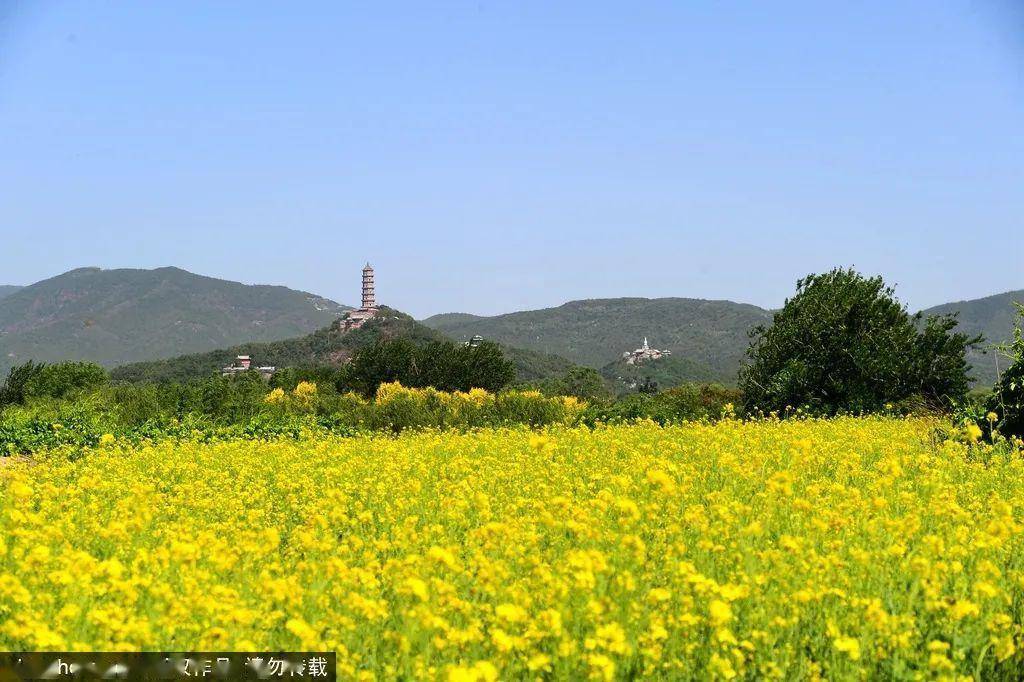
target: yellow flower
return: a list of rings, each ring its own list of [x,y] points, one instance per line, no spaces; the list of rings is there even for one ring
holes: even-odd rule
[[[712,600],[709,605],[709,622],[714,627],[719,627],[731,622],[733,615],[732,610],[727,602],[720,600]]]
[[[587,661],[591,669],[591,677],[609,682],[614,679],[616,667],[614,661],[604,654],[591,654],[587,657]]]
[[[737,677],[737,673],[731,662],[726,658],[714,652],[709,659],[708,668],[714,678],[719,679],[731,680]]]
[[[490,661],[480,661],[472,666],[458,666],[450,668],[448,672],[448,678],[449,682],[495,682],[499,676],[497,668]]]
[[[836,638],[833,643],[836,650],[847,655],[851,660],[856,661],[860,659],[861,655],[861,648],[858,640],[854,638],[841,636]]]
[[[17,498],[25,498],[29,497],[34,493],[33,488],[22,480],[16,480],[9,485],[9,490],[12,495]]]
[[[335,652],[341,679],[677,679],[777,679],[796,669],[809,678],[870,678],[884,662],[899,659],[906,672],[946,679],[1013,668],[1022,640],[1013,606],[1024,600],[1024,569],[1010,558],[1024,553],[1024,469],[1012,443],[998,440],[980,453],[959,439],[933,439],[943,424],[935,418],[878,416],[620,425],[480,428],[481,409],[473,400],[517,410],[531,402],[560,414],[561,400],[517,394],[445,393],[390,384],[379,393],[394,414],[434,410],[461,421],[458,429],[332,435],[310,422],[297,434],[248,440],[233,430],[163,441],[116,441],[113,449],[82,453],[66,446],[0,462],[0,640],[10,649],[167,649],[188,641],[216,650],[272,650],[283,646]],[[343,398],[361,411],[377,409],[368,400]],[[281,396],[290,409],[300,401],[289,392]]]
[[[308,403],[316,397],[317,393],[317,387],[315,383],[301,381],[293,391],[294,397],[299,401]]]
[[[527,612],[522,608],[513,604],[505,603],[497,606],[495,610],[496,615],[501,619],[510,623],[520,623],[525,621],[528,616]]]
[[[426,601],[428,598],[428,589],[425,582],[415,577],[410,577],[405,582],[405,587],[408,592],[422,601]]]
[[[665,588],[653,588],[648,592],[647,601],[652,604],[657,604],[665,602],[671,599],[671,591]]]
[[[651,485],[655,486],[665,493],[670,493],[674,491],[676,487],[675,482],[669,474],[664,471],[657,469],[653,469],[647,472],[647,480]]]
[[[978,605],[968,600],[958,600],[950,607],[950,615],[955,620],[961,620],[968,617],[980,615],[980,609]]]
[[[551,672],[551,658],[548,654],[538,653],[531,656],[527,662],[527,668],[532,672],[539,672],[537,671],[547,672]]]
[[[545,452],[553,448],[554,445],[551,439],[543,435],[535,435],[530,438],[530,446],[534,449],[541,452]]]
[[[452,552],[444,548],[436,546],[432,546],[428,551],[427,556],[434,561],[450,569],[455,570],[458,568],[457,560]]]
[[[299,638],[304,646],[317,641],[318,636],[315,630],[307,623],[303,619],[294,618],[288,620],[286,624],[286,629],[294,635]]]

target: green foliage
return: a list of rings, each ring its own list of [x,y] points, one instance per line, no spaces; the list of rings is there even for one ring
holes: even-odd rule
[[[996,413],[999,429],[1004,435],[1024,438],[1024,305],[1017,303],[1018,314],[1012,340],[1003,350],[1011,361],[1009,368],[1003,372],[988,402],[988,409]]]
[[[22,364],[11,368],[4,383],[0,388],[0,409],[7,405],[24,403],[29,394],[28,389],[32,382],[41,372],[44,365],[30,360]]]
[[[588,424],[625,422],[643,419],[648,419],[663,425],[682,421],[711,420],[734,415],[742,400],[742,393],[736,389],[714,384],[686,384],[655,394],[638,393],[628,395],[612,404],[592,406],[585,411],[582,421]]]
[[[538,382],[537,386],[545,395],[554,395],[571,396],[592,403],[604,403],[612,398],[612,393],[603,376],[597,371],[588,367],[572,366],[559,376],[548,379],[542,382]]]
[[[350,369],[348,365],[335,366],[324,364],[313,364],[294,367],[288,367],[280,369],[270,378],[269,383],[270,388],[281,388],[286,391],[293,391],[299,383],[304,382],[313,383],[322,387],[331,387],[344,392],[351,383],[350,376]]]
[[[109,381],[106,370],[96,364],[85,362],[65,362],[48,365],[31,360],[11,368],[4,383],[0,388],[0,408],[8,405],[25,403],[28,398],[62,398],[78,391],[97,387]]]
[[[39,369],[32,377],[25,388],[26,396],[37,397],[63,398],[77,391],[93,388],[105,384],[109,379],[107,371],[98,364],[87,362],[61,362],[56,364],[41,365]]]
[[[549,353],[515,347],[503,344],[499,344],[505,356],[514,364],[516,371],[516,381],[525,383],[543,381],[563,374],[575,366],[572,362],[561,356]]]
[[[484,342],[476,346],[457,345],[446,341],[435,341],[422,345],[417,345],[406,339],[380,340],[358,351],[350,364],[347,378],[351,387],[368,396],[374,395],[381,384],[396,382],[411,388],[431,387],[444,391],[467,391],[473,387],[495,392],[507,386],[515,377],[515,368],[496,344]]]
[[[537,393],[501,392],[442,393],[432,389],[415,389],[391,385],[383,396],[369,401],[353,393],[339,393],[328,383],[310,391],[310,384],[298,385],[286,393],[280,386],[273,390],[256,373],[178,383],[105,385],[71,399],[31,398],[23,405],[10,406],[0,413],[0,454],[29,454],[42,449],[62,447],[82,448],[96,445],[105,433],[133,442],[171,438],[215,440],[236,437],[295,437],[312,430],[344,435],[364,430],[400,431],[411,428],[463,429],[524,423],[536,426],[575,421],[580,406],[561,398],[547,398]]]
[[[368,400],[347,390],[348,377],[338,378],[330,368],[307,367],[275,377],[279,385],[273,386],[254,372],[182,382],[148,383],[107,383],[73,392],[64,398],[26,397],[23,405],[10,405],[0,413],[0,453],[31,453],[41,449],[59,447],[82,448],[95,445],[105,433],[133,442],[170,438],[215,439],[238,437],[297,437],[304,432],[320,430],[342,435],[363,430],[399,431],[411,428],[464,429],[517,424],[542,425],[649,419],[662,423],[696,419],[715,419],[729,413],[740,397],[736,390],[713,385],[686,385],[654,396],[634,395],[616,404],[598,400],[589,407],[572,397],[547,397],[536,391],[487,391],[443,392],[430,388],[412,388],[389,383]],[[591,375],[575,372],[566,378],[585,394],[596,390]],[[481,349],[436,348],[457,357]],[[501,358],[499,349],[485,349],[488,358]],[[507,361],[500,369],[505,381],[511,376]]]
[[[933,406],[947,406],[965,397],[969,383],[965,352],[981,340],[952,331],[957,324],[953,316],[932,317],[922,322],[919,315],[911,317],[880,277],[867,278],[850,269],[837,269],[825,274],[812,274],[798,281],[796,295],[788,300],[770,327],[755,327],[748,352],[749,364],[741,371],[740,382],[748,408],[771,412],[802,406],[815,413],[862,412],[882,410],[886,405],[919,396]]]

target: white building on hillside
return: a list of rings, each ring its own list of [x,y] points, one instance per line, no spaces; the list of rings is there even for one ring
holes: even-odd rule
[[[657,360],[671,355],[671,351],[667,350],[661,350],[650,348],[647,338],[644,337],[642,346],[632,351],[625,351],[622,356],[626,363],[632,365],[640,365],[649,360]]]

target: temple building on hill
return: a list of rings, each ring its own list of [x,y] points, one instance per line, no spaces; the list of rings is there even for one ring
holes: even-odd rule
[[[269,379],[277,369],[272,366],[263,366],[253,367],[251,357],[247,355],[239,355],[232,364],[222,368],[221,372],[222,376],[232,376],[252,370],[256,371],[265,379]]]
[[[657,360],[671,355],[671,351],[654,349],[650,348],[646,337],[644,337],[643,344],[640,348],[630,351],[623,352],[622,356],[626,363],[630,365],[640,365],[649,360]]]
[[[362,284],[361,307],[357,310],[351,311],[342,319],[342,326],[345,331],[359,328],[369,319],[373,318],[378,312],[375,297],[374,271],[368,262],[362,270]]]

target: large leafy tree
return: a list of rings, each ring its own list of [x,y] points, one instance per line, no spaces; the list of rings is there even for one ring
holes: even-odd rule
[[[748,408],[777,411],[804,406],[817,413],[876,411],[888,403],[918,397],[937,407],[962,399],[969,389],[969,366],[965,359],[966,350],[982,340],[955,332],[956,316],[933,316],[924,321],[919,314],[911,316],[880,277],[866,277],[851,269],[837,269],[824,274],[811,274],[797,282],[796,295],[788,299],[771,326],[760,326],[752,330],[747,364],[741,372],[740,382]]]

